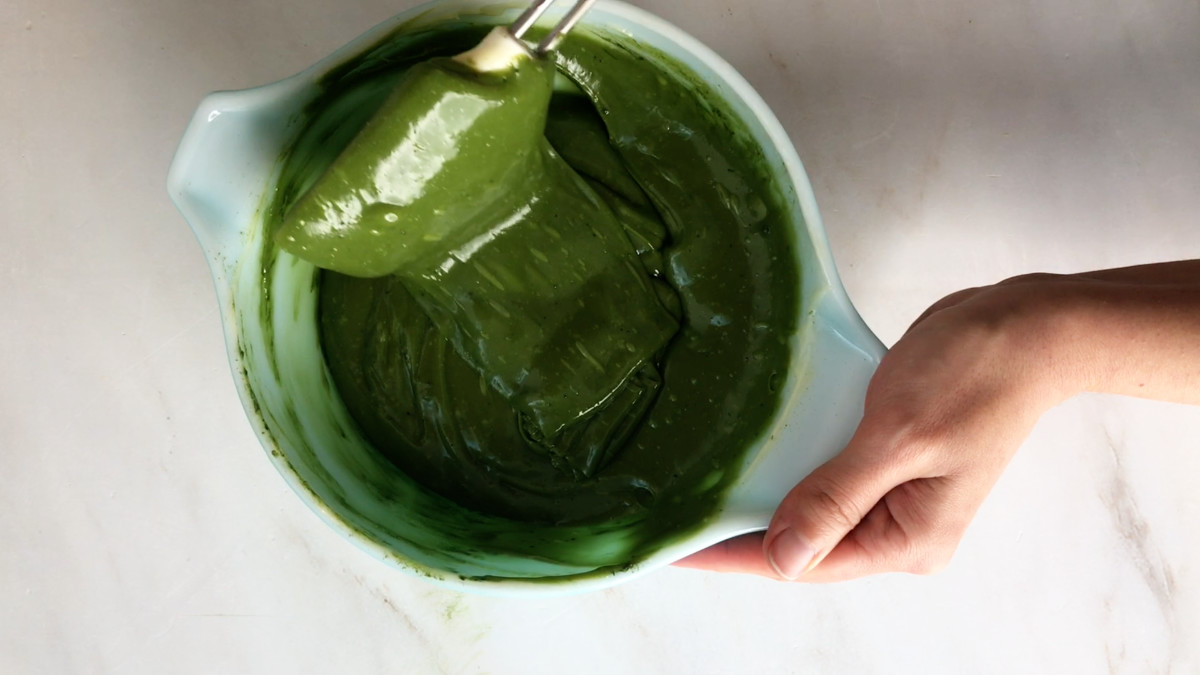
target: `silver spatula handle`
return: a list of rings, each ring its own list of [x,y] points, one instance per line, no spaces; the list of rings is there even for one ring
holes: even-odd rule
[[[594,4],[595,0],[578,0],[575,4],[538,44],[535,50],[538,53],[544,53],[554,49],[561,41],[566,34]],[[508,31],[516,38],[521,38],[555,0],[536,0],[513,22]]]

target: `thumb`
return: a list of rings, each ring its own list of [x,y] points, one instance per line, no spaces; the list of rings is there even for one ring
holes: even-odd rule
[[[793,580],[813,569],[871,510],[901,480],[896,463],[858,450],[854,439],[843,451],[800,482],[785,498],[777,510],[764,538],[764,546],[767,560],[778,575],[786,579]]]

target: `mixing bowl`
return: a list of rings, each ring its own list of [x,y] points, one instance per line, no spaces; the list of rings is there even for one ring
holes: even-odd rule
[[[278,83],[243,91],[214,93],[205,98],[187,128],[169,172],[167,189],[204,249],[214,278],[236,389],[269,457],[296,494],[336,531],[385,563],[460,590],[507,595],[537,595],[598,589],[635,578],[724,539],[765,528],[776,505],[794,484],[841,449],[859,421],[866,384],[885,350],[855,312],[838,279],[808,179],[784,130],[753,88],[716,54],[665,21],[623,3],[602,0],[584,19],[583,29],[619,35],[667,54],[713,88],[762,147],[792,215],[801,284],[798,330],[790,337],[793,356],[773,422],[747,451],[742,466],[725,468],[738,474],[707,519],[686,527],[636,555],[626,522],[570,527],[531,525],[466,511],[414,483],[366,442],[345,410],[322,359],[316,319],[316,268],[265,245],[263,210],[278,177],[281,155],[295,135],[306,104],[316,96],[321,76],[394,32],[420,31],[454,19],[501,25],[512,20],[521,7],[487,2],[441,2],[412,9],[380,25],[305,71]],[[542,21],[558,19],[552,10]]]

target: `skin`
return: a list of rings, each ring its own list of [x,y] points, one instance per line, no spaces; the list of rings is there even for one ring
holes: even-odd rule
[[[863,420],[844,451],[798,484],[780,505],[767,531],[730,540],[681,561],[680,566],[814,582],[834,582],[888,572],[935,573],[947,565],[976,511],[1042,413],[1082,392],[1108,393],[1200,405],[1200,259],[1064,275],[1032,274],[954,293],[928,308],[885,356],[868,389]]]

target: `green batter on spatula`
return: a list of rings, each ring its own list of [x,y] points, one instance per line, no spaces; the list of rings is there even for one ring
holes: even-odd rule
[[[499,61],[468,54],[430,60],[410,68],[386,102],[318,180],[287,213],[276,239],[282,248],[321,267],[357,277],[396,276],[464,360],[522,416],[522,426],[535,442],[553,443],[553,439],[609,407],[644,408],[651,403],[659,382],[653,359],[679,329],[679,320],[664,305],[658,289],[609,203],[622,207],[619,196],[598,194],[553,149],[543,134],[556,70],[549,60],[515,51]]]

